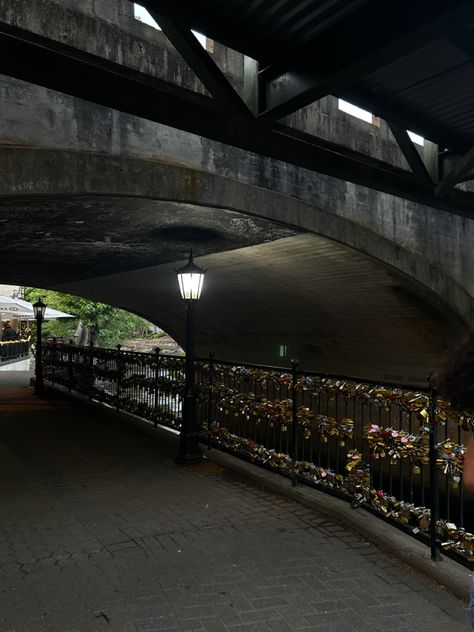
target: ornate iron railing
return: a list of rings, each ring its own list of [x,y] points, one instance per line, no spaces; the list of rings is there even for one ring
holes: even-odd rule
[[[217,362],[211,357],[207,360],[196,360],[196,408],[202,441],[290,477],[294,483],[301,481],[346,498],[354,507],[363,506],[430,544],[433,559],[441,548],[467,565],[474,560],[474,513],[470,502],[465,501],[462,480],[465,431],[472,431],[474,418],[453,410],[431,390],[346,377],[338,377],[302,371],[295,363],[288,369]],[[44,351],[45,379],[85,395],[92,399],[137,415],[153,423],[180,430],[185,358],[107,349],[77,347],[67,344],[47,344]]]
[[[30,339],[26,340],[0,341],[0,363],[5,361],[22,357],[26,357],[29,355],[30,347]]]

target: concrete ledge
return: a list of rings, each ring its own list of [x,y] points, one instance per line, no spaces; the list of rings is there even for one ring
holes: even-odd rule
[[[29,365],[32,360],[31,356],[19,356],[17,357],[8,359],[1,361],[0,366],[0,371],[3,370],[9,371],[16,370],[22,371],[29,370]],[[12,366],[16,364],[18,366]]]
[[[269,471],[214,448],[209,451],[205,445],[201,445],[205,457],[218,464],[277,494],[287,497],[345,525],[378,547],[446,589],[461,600],[467,603],[471,582],[471,572],[460,564],[446,557],[438,562],[433,562],[430,557],[430,552],[427,546],[361,508],[355,510],[344,500],[302,484],[294,487],[289,479],[275,472]],[[86,405],[97,408],[108,417],[129,425],[176,450],[178,445],[178,434],[162,426],[155,427],[150,423],[132,414],[116,410],[94,402],[90,403],[87,398],[69,392],[65,389],[54,387],[58,392]]]

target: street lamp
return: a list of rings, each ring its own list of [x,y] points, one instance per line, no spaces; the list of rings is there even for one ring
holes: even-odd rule
[[[188,261],[185,266],[176,270],[181,296],[186,303],[186,332],[185,355],[185,390],[183,404],[182,426],[180,434],[178,455],[175,459],[177,463],[187,465],[199,462],[203,456],[199,447],[198,434],[195,421],[195,394],[194,387],[195,379],[194,356],[194,320],[196,304],[200,297],[202,290],[204,278],[206,271],[194,264],[191,249]]]
[[[36,320],[37,328],[36,353],[35,368],[35,377],[36,375],[34,393],[38,396],[44,396],[43,364],[42,355],[42,324],[45,314],[46,308],[46,304],[42,303],[41,298],[33,305],[34,316]]]

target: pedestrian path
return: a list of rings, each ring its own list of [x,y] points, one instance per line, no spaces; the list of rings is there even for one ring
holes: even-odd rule
[[[469,630],[465,605],[420,576],[403,567],[358,536],[312,510],[267,491],[211,462],[187,469],[174,465],[172,450],[111,416],[59,397],[42,401],[33,396],[28,373],[0,374],[0,632],[287,632],[292,631],[351,632],[457,632]]]

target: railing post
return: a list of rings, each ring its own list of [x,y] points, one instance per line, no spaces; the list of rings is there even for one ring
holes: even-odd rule
[[[296,469],[296,465],[298,458],[298,431],[297,408],[297,368],[299,364],[299,360],[295,359],[291,359],[292,373],[292,453],[291,455],[293,464],[292,481],[292,485],[296,486],[297,482]]]
[[[211,438],[212,418],[213,387],[214,379],[214,353],[210,352],[209,355],[209,367],[208,390],[208,400],[207,423],[207,435],[208,439],[207,443],[208,451],[212,448]]]
[[[93,387],[95,383],[94,374],[94,361],[93,350],[91,346],[88,347],[89,359],[88,376],[87,383],[87,387],[89,391],[89,401],[92,401],[93,397]],[[87,353],[85,348],[83,353]]]
[[[72,388],[73,371],[72,358],[72,351],[73,339],[69,340],[69,344],[67,352],[68,354],[68,391],[71,392]]]
[[[438,456],[438,447],[436,414],[437,392],[432,388],[430,392],[429,409],[429,459],[430,481],[430,495],[431,499],[430,514],[430,539],[431,559],[438,562],[441,558],[439,540],[437,533],[437,524],[439,520],[439,505],[440,501],[439,496],[439,482],[437,462]]]
[[[155,350],[155,374],[154,397],[154,410],[156,415],[158,410],[159,394],[159,390],[158,386],[159,380],[159,355],[161,350],[158,346]],[[157,419],[154,415],[154,427],[158,426],[157,425]]]
[[[116,395],[116,410],[118,411],[120,408],[121,383],[121,348],[121,344],[116,344],[117,354],[117,359],[116,363],[117,369],[117,374]]]
[[[57,341],[56,337],[53,337],[52,342],[51,349],[49,354],[50,364],[50,376],[51,384],[54,385],[55,383],[55,365],[57,358]]]
[[[40,312],[36,318],[37,326],[36,344],[35,365],[35,372],[36,378],[34,391],[36,396],[43,397],[44,395],[44,382],[43,359],[42,324],[43,318]]]

